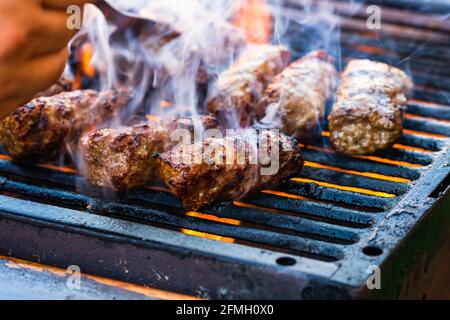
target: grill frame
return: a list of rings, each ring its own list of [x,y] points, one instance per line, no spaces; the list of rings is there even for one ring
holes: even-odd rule
[[[376,172],[410,178],[412,182],[403,184],[374,181],[358,175],[359,188],[372,185],[371,189],[398,194],[396,198],[380,198],[303,183],[289,183],[277,191],[315,198],[319,202],[285,198],[268,193],[244,201],[248,204],[269,207],[275,211],[264,212],[258,209],[221,204],[201,212],[232,220],[237,215],[244,224],[237,226],[180,215],[181,202],[164,191],[141,189],[133,190],[127,197],[106,197],[102,191],[85,185],[76,175],[38,167],[19,166],[5,159],[0,160],[0,253],[63,268],[76,264],[84,272],[200,297],[233,299],[238,298],[325,298],[398,297],[409,271],[420,262],[418,257],[434,250],[441,236],[450,225],[450,217],[446,213],[450,208],[448,181],[450,170],[450,139],[420,138],[406,134],[401,141],[419,145],[437,151],[429,155],[394,149],[382,155],[386,159],[411,160],[428,166],[417,168],[391,166],[369,160],[353,159],[307,148],[304,152],[307,160],[326,164],[337,160],[347,170]],[[177,229],[181,227],[241,239],[235,244],[182,234]],[[367,270],[372,264],[381,266],[382,291],[366,289]],[[448,133],[449,128],[445,124],[440,127],[421,119],[407,119],[405,125],[433,133]],[[442,117],[442,113],[430,114],[428,107],[414,102],[407,111],[415,114]],[[383,254],[374,257],[364,254],[363,249],[368,246],[383,247]],[[442,102],[442,96],[417,89],[414,95]],[[313,147],[327,147],[326,138]],[[320,178],[332,180],[337,176],[323,174]],[[83,188],[81,193],[74,192],[77,185]],[[366,210],[358,213],[357,206],[363,206]],[[345,182],[344,174],[340,174],[338,178]],[[20,196],[38,201],[21,200]],[[374,57],[364,52],[364,57]]]
[[[400,268],[399,257],[404,255],[401,266],[409,265],[422,250],[416,250],[425,233],[429,238],[423,252],[431,250],[450,221],[445,212],[450,203],[447,189],[436,199],[428,198],[450,173],[450,150],[441,155],[429,169],[433,176],[425,174],[396,207],[386,213],[392,216],[372,241],[373,234],[364,229],[356,249],[337,263],[329,263],[272,251],[185,235],[181,233],[110,217],[99,216],[88,213],[0,196],[0,252],[16,257],[64,268],[75,263],[84,272],[202,297],[213,298],[311,298],[354,298],[374,294],[379,294],[377,290],[369,292],[365,291],[366,271],[370,265],[380,265],[382,274],[392,274],[388,270]],[[360,251],[364,244],[375,245],[383,244],[384,254],[378,257],[368,257]],[[397,294],[399,277],[383,277],[383,297],[386,297],[386,289],[392,291],[393,297]],[[293,258],[297,263],[293,266],[284,266],[277,264],[277,258]],[[8,181],[2,177],[1,184],[3,189]],[[398,223],[403,226],[399,233]],[[421,203],[420,211],[415,207]]]

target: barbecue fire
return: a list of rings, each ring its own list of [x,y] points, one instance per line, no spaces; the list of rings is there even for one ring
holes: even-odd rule
[[[94,67],[91,62],[94,53],[93,51],[93,47],[91,44],[87,43],[85,44],[84,44],[80,50],[81,58],[81,67],[82,73],[89,77],[94,77],[96,72]]]
[[[0,122],[0,247],[4,252],[63,267],[70,263],[86,272],[210,299],[347,298],[405,294],[418,285],[418,294],[429,297],[425,282],[438,283],[434,255],[449,263],[438,247],[450,224],[448,214],[450,166],[449,59],[450,45],[448,15],[424,14],[414,9],[421,1],[382,1],[382,30],[370,29],[367,22],[368,1],[276,0],[101,0],[85,5],[82,28],[70,43],[70,57],[63,77]],[[382,290],[368,290],[367,271],[377,265],[382,273]],[[430,270],[420,282],[415,272],[422,272],[424,263]],[[128,287],[121,286],[107,292],[115,297]],[[87,282],[81,290],[96,289]],[[429,0],[426,9],[431,10],[434,0]],[[99,280],[102,287],[114,284]]]
[[[96,75],[96,70],[92,63],[93,54],[94,54],[93,50],[94,50],[93,46],[89,43],[84,43],[79,50],[77,59],[78,61],[78,68],[75,72],[74,77],[74,82],[73,89],[81,89],[83,80],[85,77],[92,78]]]
[[[233,20],[234,25],[243,30],[247,41],[251,43],[262,44],[271,42],[270,41],[273,28],[273,19],[270,7],[267,5],[266,0],[244,0],[240,2],[238,11]]]

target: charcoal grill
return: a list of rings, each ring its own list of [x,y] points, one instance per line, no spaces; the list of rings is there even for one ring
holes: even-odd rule
[[[435,283],[450,265],[441,265],[439,273],[433,271],[434,254],[443,248],[450,226],[450,68],[450,25],[448,20],[437,19],[435,14],[444,6],[430,5],[425,13],[418,13],[418,1],[385,2],[382,8],[383,30],[368,30],[365,25],[365,5],[355,12],[345,2],[335,1],[335,10],[342,18],[341,44],[343,61],[353,58],[368,58],[393,64],[411,70],[416,85],[413,98],[408,105],[405,122],[405,133],[394,147],[373,157],[348,157],[332,153],[325,130],[322,141],[304,148],[306,166],[301,176],[275,190],[266,190],[256,196],[236,202],[217,205],[197,213],[184,211],[179,200],[160,186],[150,186],[133,190],[126,195],[111,196],[87,186],[79,188],[84,182],[74,169],[54,165],[24,166],[13,163],[5,154],[0,159],[0,254],[65,268],[70,265],[78,265],[83,272],[205,298],[318,298],[421,297],[429,292],[429,288],[417,279],[428,278],[428,284]],[[297,35],[290,45],[298,55],[304,54],[306,33],[293,23],[289,32]],[[381,266],[381,290],[368,290],[366,280],[374,265]],[[293,2],[287,1],[284,13],[295,18],[301,9]]]

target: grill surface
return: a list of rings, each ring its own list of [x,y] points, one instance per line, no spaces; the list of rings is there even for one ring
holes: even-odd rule
[[[200,213],[184,212],[180,201],[158,185],[133,190],[126,195],[112,196],[86,185],[74,169],[49,165],[27,167],[13,164],[7,156],[0,157],[0,253],[62,267],[77,264],[82,271],[192,295],[215,298],[343,298],[382,294],[386,297],[397,297],[404,278],[398,274],[406,271],[419,255],[432,249],[440,235],[449,223],[450,200],[448,194],[450,163],[450,81],[449,56],[450,50],[449,21],[397,8],[383,7],[383,30],[370,32],[365,26],[365,6],[355,12],[342,2],[335,2],[336,11],[342,16],[341,38],[329,41],[341,41],[343,62],[351,58],[368,58],[389,63],[411,71],[415,84],[414,96],[408,105],[405,122],[405,134],[393,148],[373,157],[348,157],[335,154],[329,145],[326,130],[321,142],[304,148],[306,166],[302,174],[277,190],[265,190],[258,196],[205,209]],[[313,35],[293,22],[291,46],[298,55],[314,48],[304,46]],[[383,285],[389,287],[381,293],[365,291],[365,283],[371,265],[381,265]],[[294,18],[300,9],[288,3],[286,14]]]

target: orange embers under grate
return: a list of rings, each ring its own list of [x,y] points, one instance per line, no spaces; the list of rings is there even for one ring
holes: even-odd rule
[[[408,118],[424,120],[429,121],[435,121],[439,123],[439,122],[444,123],[450,123],[450,120],[444,119],[438,119],[431,117],[422,116],[414,114],[409,113],[405,113],[405,117]]]
[[[410,162],[393,160],[376,156],[354,156],[352,157],[357,158],[371,160],[377,162],[383,163],[400,166],[410,167],[415,168],[419,168],[423,167],[423,165],[411,163]],[[335,151],[330,148],[314,146],[306,146],[307,149],[328,153],[335,153]]]
[[[241,222],[237,220],[225,218],[220,218],[216,216],[208,214],[205,214],[197,212],[190,212],[192,211],[186,213],[187,216],[218,222],[237,226],[241,225]],[[203,232],[196,231],[182,228],[181,231],[182,233],[210,239],[218,241],[233,243],[236,241],[234,238],[226,237],[212,234]]]
[[[416,147],[403,145],[401,144],[394,144],[392,148],[404,150],[408,150],[427,153],[431,153],[434,151]],[[404,129],[405,134],[406,133],[409,133],[423,135],[429,135],[435,137],[441,137],[445,138],[445,136],[437,135],[433,134],[429,134],[425,132],[423,132],[415,131],[414,133],[410,132],[406,132],[411,130],[408,130]],[[322,136],[326,137],[330,137],[330,132],[326,131],[322,131]]]
[[[384,180],[394,182],[407,183],[412,181],[409,179],[398,177],[384,175],[370,172],[364,172],[344,169],[333,166],[326,165],[319,163],[307,161],[306,160],[304,166],[325,169],[356,175],[372,178],[380,180]]]
[[[157,122],[161,120],[162,119],[158,116],[150,114],[147,114],[146,117],[147,120],[151,122]]]
[[[139,294],[151,298],[161,300],[200,300],[195,297],[162,290],[146,286],[137,285],[132,283],[125,282],[86,273],[83,272],[80,276],[82,281],[90,282],[94,282],[106,287],[107,288],[115,288]],[[41,274],[48,273],[63,278],[69,278],[71,274],[68,270],[59,268],[52,266],[5,256],[0,256],[0,260],[6,261],[6,267],[11,269],[36,272]]]
[[[253,43],[268,43],[273,29],[273,24],[271,8],[267,5],[266,0],[245,0],[241,1],[239,9],[233,20],[234,25],[240,28],[243,32],[248,42]]]
[[[395,196],[394,194],[384,193],[386,192],[373,191],[368,189],[353,187],[339,185],[327,182],[320,181],[312,179],[302,178],[293,178],[290,180],[303,183],[312,183],[329,188],[337,189],[341,190],[346,191],[361,193],[374,196],[390,198]]]
[[[418,168],[424,167],[423,165],[399,160],[394,160],[377,156],[361,156],[355,155],[351,157],[370,160],[377,162],[394,165],[407,167]],[[308,146],[300,145],[308,149],[309,149],[327,153],[335,153],[335,151],[329,147],[309,145]],[[407,149],[413,151],[417,151],[422,152],[423,149],[427,153],[429,151],[421,148],[410,147],[408,146],[403,146]],[[325,137],[330,137],[330,132],[325,131],[321,135]],[[402,145],[396,143],[396,149],[402,149]]]
[[[230,243],[234,243],[236,240],[233,238],[216,235],[203,232],[196,231],[182,228],[183,229],[180,229],[182,233],[189,235],[205,238],[212,240],[226,242]]]
[[[80,89],[82,86],[82,81],[83,77],[87,77],[92,78],[96,75],[96,71],[94,67],[91,62],[94,54],[94,48],[90,43],[86,43],[82,45],[79,51],[79,69],[75,71],[74,80],[72,89]]]
[[[37,166],[39,167],[57,171],[62,172],[74,174],[78,174],[78,172],[75,168],[60,166],[52,164],[38,164]],[[12,159],[10,156],[2,154],[0,154],[0,159],[6,160],[8,161],[12,161]]]

